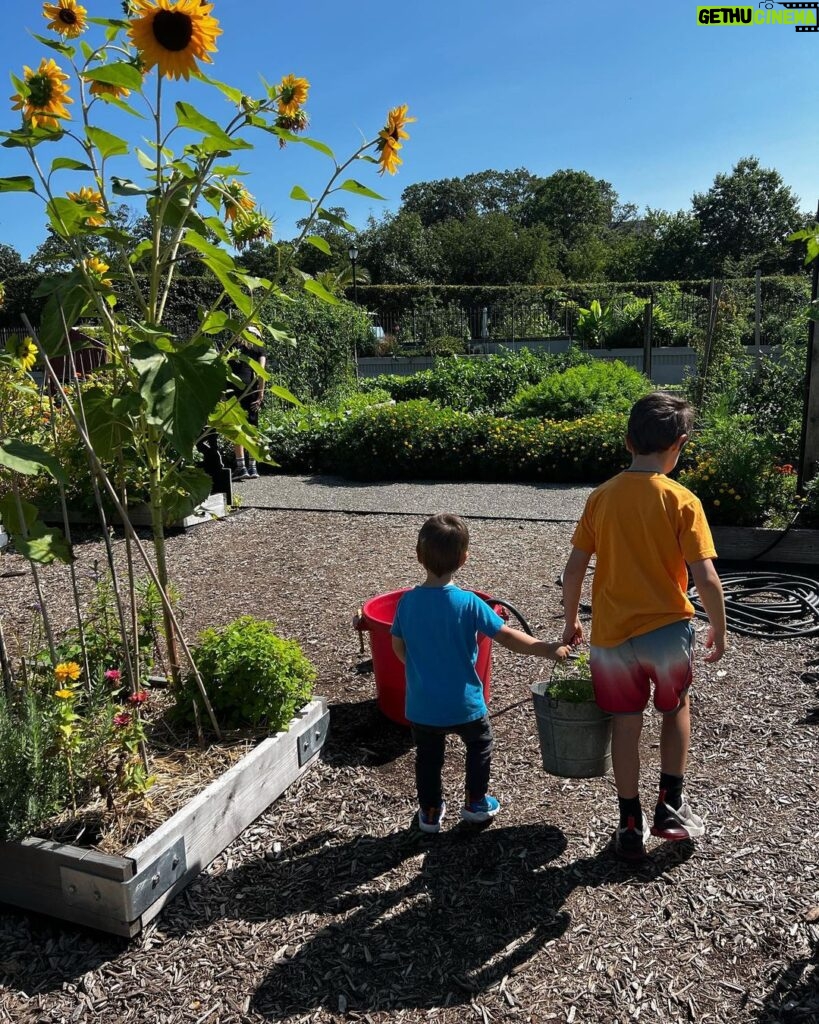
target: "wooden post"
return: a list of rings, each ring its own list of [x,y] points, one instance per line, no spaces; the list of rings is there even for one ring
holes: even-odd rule
[[[653,321],[653,293],[652,293],[644,310],[643,368],[643,372],[647,377],[651,378],[652,372],[652,343]]]
[[[754,333],[755,353],[757,365],[761,364],[761,358],[762,354],[761,349],[761,270],[757,269],[755,273],[755,329]]]
[[[805,484],[815,476],[819,467],[819,331],[815,320],[809,318],[808,335],[805,396],[803,411],[803,423],[800,449],[799,472],[797,484],[799,493],[803,493]],[[812,275],[811,302],[813,311],[819,298],[819,257],[813,260]],[[817,222],[819,222],[819,206],[817,212]]]

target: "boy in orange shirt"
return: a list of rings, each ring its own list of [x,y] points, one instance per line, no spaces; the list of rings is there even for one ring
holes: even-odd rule
[[[717,556],[701,503],[694,494],[665,475],[675,467],[693,422],[693,409],[682,397],[658,392],[639,400],[630,411],[626,444],[633,458],[630,468],[592,491],[572,539],[573,549],[563,575],[564,643],[579,644],[584,636],[578,613],[582,586],[590,558],[597,555],[592,592],[591,672],[597,706],[613,715],[612,758],[621,819],[615,835],[615,852],[628,860],[642,859],[648,833],[671,841],[702,837],[706,827],[683,798],[683,781],[690,739],[689,689],[692,678],[694,609],[687,597],[687,563],[710,622],[707,663],[720,660],[726,647],[726,623],[722,587],[711,560]],[[655,707],[663,716],[660,740],[661,766],[659,793],[651,829],[639,801],[639,741],[652,681]]]

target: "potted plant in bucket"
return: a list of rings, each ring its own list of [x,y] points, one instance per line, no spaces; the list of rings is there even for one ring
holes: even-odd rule
[[[604,776],[611,768],[611,716],[600,710],[595,702],[590,673],[588,654],[572,655],[566,662],[556,664],[549,679],[532,685],[532,692],[544,769],[551,774],[563,777],[580,778]]]

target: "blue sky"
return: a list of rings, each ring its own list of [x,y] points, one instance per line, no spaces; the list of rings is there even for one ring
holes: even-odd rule
[[[717,171],[727,171],[743,155],[756,154],[766,166],[775,166],[800,197],[804,209],[814,209],[819,191],[819,144],[812,107],[812,69],[819,54],[819,35],[776,25],[745,28],[701,27],[696,24],[696,3],[682,0],[661,3],[590,0],[548,4],[527,0],[504,4],[485,0],[417,0],[412,4],[367,0],[346,4],[320,0],[285,5],[263,0],[216,0],[215,12],[224,31],[209,74],[258,95],[260,74],[272,82],[291,72],[310,79],[311,135],[331,145],[340,158],[352,152],[363,136],[375,136],[391,106],[405,102],[418,119],[402,152],[405,161],[397,176],[380,178],[372,165],[360,164],[355,176],[387,197],[384,203],[341,196],[354,222],[363,227],[369,214],[397,208],[402,189],[413,182],[521,166],[544,176],[559,168],[581,169],[611,181],[624,201],[673,210],[688,207],[692,192],[707,189]],[[290,237],[305,207],[287,198],[294,183],[315,195],[329,176],[330,163],[317,152],[293,144],[280,152],[274,140],[259,136],[257,149],[243,160],[249,188],[276,219],[278,237]],[[47,51],[25,31],[46,32],[39,0],[4,3],[0,66],[20,75],[23,64],[36,65]],[[35,196],[0,195],[0,239],[28,255],[44,236],[43,215]],[[227,120],[231,109],[222,97],[184,82],[170,83],[166,95],[198,104],[208,115]],[[108,110],[99,123],[136,141],[150,126]],[[0,176],[29,172],[24,153],[0,149]],[[118,0],[82,0],[91,15],[120,16]],[[140,172],[123,159],[110,164],[112,172],[137,178]],[[4,129],[16,126],[16,116],[2,103]],[[64,188],[78,188],[81,175],[65,174]]]

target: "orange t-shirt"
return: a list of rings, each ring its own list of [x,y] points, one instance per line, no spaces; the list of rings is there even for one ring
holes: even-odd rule
[[[571,543],[584,552],[597,555],[592,591],[592,641],[596,646],[613,647],[631,638],[672,623],[693,617],[694,609],[687,597],[688,580],[686,564],[716,557],[712,536],[700,501],[691,491],[660,473],[625,471],[595,489],[589,497]]]

